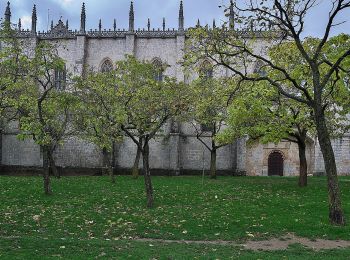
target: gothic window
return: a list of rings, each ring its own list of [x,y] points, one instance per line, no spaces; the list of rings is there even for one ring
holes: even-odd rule
[[[205,60],[201,65],[200,67],[199,74],[200,77],[207,79],[213,78],[213,67],[211,63],[207,60]]]
[[[106,61],[102,61],[104,62],[102,63],[100,71],[103,73],[109,72],[113,70],[113,66],[112,62],[108,59],[104,60]]]
[[[66,67],[62,68],[64,69],[55,69],[54,74],[54,85],[57,90],[64,90],[66,86]]]
[[[153,59],[152,63],[156,70],[155,73],[155,80],[158,81],[162,81],[163,79],[163,66],[162,61],[158,58],[154,58],[156,59]]]

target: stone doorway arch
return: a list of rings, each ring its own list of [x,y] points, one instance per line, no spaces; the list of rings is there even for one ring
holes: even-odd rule
[[[283,154],[279,151],[274,151],[272,152],[271,152],[268,158],[268,176],[283,176],[284,170],[284,159]]]

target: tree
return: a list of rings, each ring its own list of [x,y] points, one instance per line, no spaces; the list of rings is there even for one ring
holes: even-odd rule
[[[84,78],[78,77],[75,81],[75,93],[79,100],[79,106],[77,106],[74,118],[75,126],[81,137],[95,144],[102,150],[103,156],[104,166],[107,170],[111,178],[111,182],[115,184],[115,143],[120,141],[123,137],[121,129],[121,123],[125,121],[125,113],[119,101],[118,88],[115,84],[115,71],[96,72],[90,71]]]
[[[289,99],[287,99],[274,89],[269,87],[265,82],[253,83],[249,82],[241,85],[230,105],[229,109],[227,122],[228,126],[219,137],[219,141],[224,142],[247,136],[252,141],[258,140],[264,143],[272,142],[277,143],[283,140],[289,141],[297,144],[299,152],[299,161],[300,165],[298,185],[301,187],[307,186],[307,176],[308,168],[306,156],[306,152],[307,138],[308,134],[313,135],[315,130],[311,110],[306,106]]]
[[[16,112],[13,105],[13,100],[18,93],[19,87],[23,81],[22,73],[25,67],[25,58],[22,52],[23,46],[15,36],[16,34],[15,30],[11,29],[8,25],[2,23],[0,33],[1,38],[0,61],[0,115],[2,119],[1,121],[5,120],[5,122],[7,118],[13,118]]]
[[[152,207],[154,202],[153,191],[149,161],[150,150],[149,149],[149,142],[157,136],[168,121],[174,118],[187,108],[187,89],[184,84],[176,82],[175,78],[165,77],[161,82],[156,76],[158,72],[158,68],[151,63],[146,61],[137,61],[135,57],[131,56],[127,56],[125,60],[117,62],[114,77],[116,81],[115,85],[118,85],[118,94],[122,106],[126,114],[126,120],[121,126],[122,131],[136,144],[142,155],[143,163],[143,171],[147,200],[147,206]]]
[[[191,91],[192,99],[189,112],[185,120],[191,122],[196,132],[197,139],[209,150],[211,155],[210,166],[210,176],[213,180],[217,177],[216,170],[216,166],[217,150],[229,144],[232,140],[227,139],[219,144],[216,139],[218,135],[226,125],[225,123],[227,119],[227,108],[232,96],[232,85],[232,79],[227,79],[223,78],[219,79],[215,79],[207,76],[207,72],[202,75],[200,77],[192,82],[189,87]],[[209,144],[204,140],[209,136],[211,140]]]
[[[59,173],[56,167],[53,154],[57,146],[60,145],[65,137],[71,135],[72,130],[69,126],[71,118],[72,107],[76,104],[76,97],[69,91],[67,91],[65,65],[64,61],[58,56],[56,48],[52,45],[46,42],[39,42],[34,51],[26,57],[27,66],[24,75],[25,84],[21,86],[22,89],[21,94],[18,98],[16,104],[18,111],[20,111],[18,118],[20,131],[19,138],[24,139],[32,137],[35,143],[39,145],[43,153],[43,166],[44,188],[45,194],[52,194],[50,182],[50,170],[55,176],[59,177]]]
[[[22,53],[26,46],[24,43],[20,41],[16,36],[16,31],[12,29],[9,23],[6,21],[1,24],[0,33],[1,44],[0,53],[0,134],[2,134],[4,126],[8,123],[15,120],[18,114],[15,103],[22,90],[21,86],[25,85],[23,74],[27,65],[26,56]]]
[[[247,135],[253,140],[259,140],[264,143],[271,142],[279,143],[283,139],[297,144],[299,149],[300,174],[298,183],[300,187],[307,186],[307,178],[306,141],[308,135],[314,136],[316,131],[313,116],[313,112],[308,106],[287,98],[280,94],[278,90],[270,87],[268,82],[263,81],[258,82],[248,82],[242,83],[233,100],[229,110],[229,118],[228,123],[229,127],[221,136],[220,140],[230,140]],[[348,128],[346,117],[349,110],[345,110],[340,113],[331,109],[327,109],[328,127],[331,129],[332,137],[338,137],[344,134]],[[289,57],[284,53],[281,54],[275,51],[271,52],[281,60],[285,59],[290,63],[295,62],[294,66],[298,67],[299,61],[291,58],[295,55],[289,47]],[[302,73],[304,70],[300,67],[294,71],[300,74],[300,78],[306,79],[308,75]],[[258,73],[265,74],[269,72],[259,69]],[[336,102],[339,104],[346,104],[343,102]],[[337,97],[342,96],[337,93]]]
[[[330,39],[331,30],[336,24],[336,17],[350,7],[350,0],[331,0],[331,7],[324,32],[320,39],[310,38],[304,40],[303,35],[305,27],[305,16],[318,2],[307,0],[291,0],[255,1],[249,0],[241,7],[235,6],[243,15],[234,20],[234,5],[232,1],[229,10],[230,21],[229,28],[225,26],[211,30],[204,28],[199,28],[190,32],[193,43],[192,52],[210,59],[217,64],[223,66],[246,81],[265,81],[275,88],[285,97],[306,105],[312,110],[317,134],[324,160],[327,178],[329,201],[329,219],[332,224],[345,225],[345,218],[341,203],[341,198],[334,153],[331,143],[330,131],[327,125],[326,108],[338,106],[330,98],[334,92],[344,92],[339,90],[344,84],[340,83],[345,79],[342,75],[349,71],[350,41],[348,35],[340,35]],[[296,51],[299,62],[309,76],[306,80],[295,74],[295,68],[285,59],[280,60],[282,53],[289,55],[291,46]],[[251,68],[253,63],[261,63],[273,73],[251,77]],[[279,57],[274,56],[261,46],[273,46]],[[250,29],[235,30],[236,22]],[[258,45],[257,39],[263,40],[263,45]]]

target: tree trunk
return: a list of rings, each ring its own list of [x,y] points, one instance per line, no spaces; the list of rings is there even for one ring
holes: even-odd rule
[[[306,135],[304,139],[302,136],[298,142],[299,156],[300,166],[299,179],[298,183],[299,187],[306,187],[307,185],[307,168],[306,149],[306,144],[305,139],[306,141]]]
[[[103,174],[105,174],[109,176],[112,183],[115,183],[115,177],[113,173],[113,168],[112,163],[109,157],[110,157],[110,155],[105,147],[102,151],[103,155]]]
[[[217,156],[216,151],[218,151],[214,148],[212,148],[211,153],[210,170],[210,177],[211,179],[215,179],[217,178],[216,171],[216,154]]]
[[[337,174],[337,170],[334,152],[332,147],[331,142],[330,136],[327,127],[324,112],[322,108],[317,108],[319,109],[315,109],[315,118],[318,137],[319,142],[321,150],[323,155],[326,173],[327,177],[328,189],[329,211],[329,219],[331,224],[340,225],[345,225],[345,218],[344,213],[342,209],[341,199],[341,195],[339,185]]]
[[[147,139],[145,142],[146,142],[142,151],[143,163],[143,170],[145,185],[147,200],[147,207],[152,209],[154,200],[153,195],[153,189],[152,184],[150,171],[149,164],[149,147]]]
[[[115,177],[116,173],[116,151],[115,142],[113,142],[112,145],[112,150],[111,167],[111,173],[112,183],[115,183],[116,181]]]
[[[43,153],[43,177],[44,189],[44,193],[47,195],[51,195],[52,193],[50,178],[49,158],[49,148],[45,146],[42,147]]]
[[[108,174],[110,177],[111,183],[115,184],[116,183],[116,179],[114,173],[114,172],[113,168],[110,164],[107,169],[108,173]]]
[[[137,179],[139,175],[139,163],[141,155],[141,151],[139,147],[137,148],[137,152],[134,163],[132,170],[132,177],[135,179]]]
[[[54,176],[57,178],[60,178],[61,177],[59,172],[56,166],[55,161],[53,156],[53,152],[52,149],[49,149],[48,152],[49,171]]]
[[[102,159],[102,175],[106,175],[108,174],[107,170],[109,163],[108,157],[108,153],[106,148],[103,148],[102,151],[103,158]]]

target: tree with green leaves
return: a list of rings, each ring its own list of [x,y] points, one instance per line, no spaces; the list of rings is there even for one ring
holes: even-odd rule
[[[23,52],[24,48],[26,47],[24,43],[19,40],[16,36],[16,32],[6,20],[5,22],[1,24],[0,33],[0,98],[0,133],[2,133],[4,125],[9,122],[15,120],[18,112],[15,105],[17,97],[21,94],[22,87],[25,83],[24,78],[24,72],[26,71],[27,63],[27,59]]]
[[[307,180],[308,168],[306,156],[307,139],[309,135],[314,136],[315,129],[311,110],[306,106],[287,99],[274,89],[269,87],[265,82],[253,83],[246,82],[240,86],[228,110],[228,114],[227,127],[217,139],[221,142],[226,142],[247,136],[251,142],[258,141],[265,143],[273,142],[278,143],[283,140],[292,142],[298,144],[299,156],[299,165],[300,163],[298,184],[301,188],[307,186]]]
[[[104,166],[111,178],[111,182],[115,184],[115,155],[116,143],[122,140],[123,136],[121,129],[121,123],[125,121],[125,114],[119,99],[118,87],[115,82],[116,70],[111,71],[101,72],[90,71],[83,78],[81,77],[76,78],[75,83],[75,93],[79,101],[79,105],[74,113],[74,125],[77,131],[82,138],[96,145],[102,150],[103,156],[103,162]]]
[[[65,61],[59,57],[56,47],[46,42],[39,42],[33,51],[33,53],[29,53],[26,59],[27,65],[24,74],[24,78],[25,84],[22,85],[21,95],[17,98],[16,105],[19,112],[18,118],[20,131],[19,138],[21,139],[32,138],[41,148],[43,155],[43,166],[44,188],[45,194],[52,194],[50,182],[50,171],[59,178],[59,173],[56,166],[54,156],[54,152],[58,146],[63,142],[64,138],[72,134],[72,129],[70,126],[72,112],[77,100],[71,91],[67,91],[68,87],[66,80]]]
[[[349,88],[346,83],[347,75],[344,71],[337,71],[324,87],[323,103],[324,101],[323,112],[328,134],[330,138],[341,137],[349,128],[349,124],[347,118],[348,113],[350,112],[349,107],[350,101],[346,98],[350,93]],[[291,42],[287,42],[273,47],[269,50],[268,54],[271,59],[277,66],[284,67],[288,70],[293,77],[297,78],[300,85],[307,90],[306,93],[313,93],[312,84],[313,81],[312,74],[307,63],[301,63],[302,57],[295,43]],[[299,133],[296,140],[303,139],[303,132],[310,132],[318,135],[316,115],[313,107],[304,103],[299,102],[294,99],[286,97],[280,90],[275,88],[279,95],[284,97],[283,105],[293,115],[292,119],[294,120],[295,126]],[[343,34],[330,39],[325,48],[325,53],[331,58],[337,55],[332,49],[332,45],[335,47],[334,41],[338,41],[345,36]],[[306,50],[310,51],[318,46],[319,40],[314,38],[307,38],[302,42]],[[283,85],[284,90],[288,90],[298,97],[308,97],[304,92],[293,90],[293,85],[287,81]],[[266,69],[265,76],[277,80],[282,76],[276,70],[265,65]],[[320,67],[320,73],[324,76],[328,69],[328,65],[324,67]],[[259,84],[271,84],[267,81],[260,81]],[[301,143],[299,149],[304,145]],[[346,44],[347,39],[342,43]],[[343,51],[339,49],[335,51]]]
[[[232,89],[235,85],[232,83],[232,79],[227,79],[223,78],[217,79],[207,76],[208,73],[203,73],[199,70],[199,78],[189,84],[192,99],[190,109],[184,119],[187,121],[191,122],[196,132],[197,139],[203,144],[205,148],[209,150],[211,155],[210,164],[210,177],[214,180],[217,176],[216,164],[217,150],[232,142],[232,140],[227,139],[218,143],[216,139],[218,135],[226,125],[227,117],[227,107],[232,97]],[[205,140],[210,139],[210,144]]]
[[[182,83],[177,83],[175,78],[165,77],[161,80],[156,76],[158,73],[158,68],[151,63],[146,61],[138,61],[134,56],[127,56],[125,60],[117,62],[114,77],[116,81],[115,85],[118,86],[118,94],[122,106],[126,115],[126,120],[121,126],[122,131],[133,141],[141,152],[143,163],[143,171],[148,207],[153,207],[154,200],[149,159],[150,152],[149,145],[150,141],[156,138],[161,132],[166,123],[173,119],[183,111],[187,109],[188,104],[187,101],[188,96],[186,86]]]
[[[318,1],[300,0],[276,0],[270,1],[265,0],[261,1],[247,1],[240,6],[232,3],[227,9],[230,22],[212,30],[202,27],[190,31],[191,47],[187,55],[190,60],[208,58],[217,65],[221,65],[245,81],[267,81],[271,87],[275,88],[285,97],[301,104],[308,106],[312,111],[318,139],[325,164],[327,178],[329,201],[329,219],[332,224],[345,225],[345,218],[341,202],[341,196],[334,153],[331,143],[331,134],[327,120],[327,109],[334,109],[341,105],[335,103],[335,93],[346,93],[347,76],[349,70],[350,40],[348,35],[340,35],[330,38],[331,32],[339,15],[350,8],[350,0],[332,0],[329,16],[325,18],[325,30],[320,38],[305,38],[304,35],[306,23],[305,18],[311,9],[316,5]],[[261,64],[269,74],[252,76],[252,68],[255,64]],[[300,76],[300,72],[309,75],[306,79]],[[235,10],[240,11],[240,16],[235,18]]]

